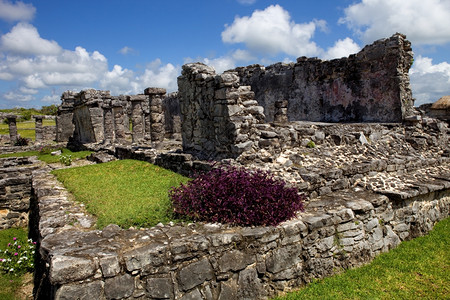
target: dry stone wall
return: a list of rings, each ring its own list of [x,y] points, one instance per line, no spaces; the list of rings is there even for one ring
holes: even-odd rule
[[[327,62],[316,58],[299,57],[296,63],[287,64],[279,63],[267,67],[256,65],[234,69],[238,74],[241,85],[250,86],[255,95],[255,99],[264,109],[266,116],[266,121],[273,122],[277,109],[276,105],[277,101],[287,101],[287,113],[289,121],[342,122],[401,122],[410,112],[413,106],[413,100],[409,80],[408,71],[413,62],[413,55],[410,42],[402,34],[395,34],[391,38],[379,40],[367,46],[358,53],[347,58],[335,59]]]
[[[31,173],[39,167],[39,164],[35,158],[30,158],[26,157],[22,158],[4,158],[0,159],[0,229],[5,229],[13,227],[28,227],[28,218],[30,206],[31,188]]]
[[[435,222],[448,216],[450,205],[450,183],[449,179],[424,178],[430,185],[440,184],[443,188],[431,194],[427,190],[412,198],[405,197],[402,201],[391,201],[387,195],[378,194],[362,188],[352,188],[316,198],[307,203],[305,213],[276,227],[234,227],[217,224],[160,225],[149,229],[121,229],[115,225],[110,225],[101,230],[91,230],[94,220],[85,214],[83,208],[69,200],[69,195],[48,171],[43,169],[33,173],[33,204],[36,208],[34,219],[35,237],[39,242],[35,292],[38,299],[266,299],[278,293],[308,283],[314,278],[319,278],[333,274],[341,269],[361,265],[371,260],[378,254],[396,247],[401,241],[425,234],[432,228]]]

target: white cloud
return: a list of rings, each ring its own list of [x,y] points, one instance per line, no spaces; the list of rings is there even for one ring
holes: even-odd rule
[[[61,100],[61,96],[60,95],[52,94],[54,95],[50,95],[44,96],[41,100],[44,102],[46,102],[50,104],[60,104]]]
[[[222,33],[222,38],[223,42],[232,44],[239,43],[244,43],[252,53],[274,55],[281,53],[287,54],[293,56],[307,56],[316,55],[321,49],[311,40],[317,27],[323,30],[326,23],[322,20],[315,20],[308,23],[297,24],[291,20],[290,14],[279,5],[272,5],[263,10],[255,10],[251,16],[237,17],[231,25],[226,25],[226,29]]]
[[[413,66],[410,70],[410,80],[414,98],[416,98],[415,107],[425,103],[431,103],[436,101],[443,96],[450,95],[450,64],[447,62],[443,62],[438,64],[434,64],[431,58],[419,56],[414,60]]]
[[[31,4],[26,4],[18,0],[15,4],[9,1],[5,0],[0,0],[0,19],[8,21],[28,21],[32,20],[36,12],[36,8]]]
[[[346,24],[358,34],[366,44],[378,39],[390,36],[396,32],[400,32],[407,35],[408,39],[415,44],[442,44],[450,42],[450,1],[446,0],[362,0],[361,2],[351,5],[345,9],[345,16],[338,21],[342,24]]]
[[[4,98],[10,101],[17,102],[27,102],[33,100],[34,100],[34,96],[28,94],[24,94],[16,91],[12,91],[2,95],[3,97]]]
[[[257,0],[237,0],[237,2],[243,5],[250,5],[254,4]]]
[[[62,50],[60,46],[54,41],[45,40],[41,38],[36,28],[29,24],[25,23],[19,23],[8,33],[1,37],[1,50],[8,52],[12,54],[25,55],[55,55],[59,54]]]
[[[119,54],[120,52],[121,54],[126,55],[130,54],[135,53],[135,50],[133,48],[126,46],[124,47],[119,50]]]
[[[125,69],[118,65],[115,65],[111,71],[105,73],[103,77],[100,81],[100,88],[110,90],[112,94],[133,94],[142,93],[146,87],[159,87],[166,88],[169,93],[177,90],[177,78],[180,72],[180,67],[169,64],[163,64],[158,58],[156,60],[148,64],[143,72],[137,74],[131,70]]]
[[[325,59],[332,59],[337,58],[346,57],[352,54],[359,52],[361,49],[358,44],[355,43],[352,39],[347,37],[343,40],[339,39],[339,40],[335,42],[334,46],[327,49],[326,53],[322,56]]]

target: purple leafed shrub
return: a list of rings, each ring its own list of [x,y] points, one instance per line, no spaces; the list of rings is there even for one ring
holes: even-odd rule
[[[173,206],[175,214],[187,216],[194,220],[201,221],[227,223],[246,226],[257,225],[276,225],[295,216],[297,211],[303,211],[303,204],[304,196],[298,193],[298,189],[287,187],[283,181],[275,179],[269,172],[258,170],[252,171],[242,168],[228,166],[216,168],[206,173],[200,175],[193,180],[176,188],[171,189],[169,193]]]

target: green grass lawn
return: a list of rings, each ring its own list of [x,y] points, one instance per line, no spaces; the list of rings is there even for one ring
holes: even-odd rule
[[[0,299],[5,300],[9,300],[18,299],[17,293],[22,284],[24,276],[15,276],[10,274],[6,274],[0,271]],[[12,241],[13,237],[17,237],[26,240],[27,238],[27,233],[26,229],[20,228],[10,228],[12,229],[0,230],[0,249],[4,250],[7,248],[7,244]]]
[[[39,152],[41,151],[29,151],[25,152],[20,152],[14,153],[0,154],[0,158],[15,157],[21,157],[38,156],[38,159],[47,163],[55,163],[59,162],[59,156],[53,156],[50,154],[43,154]],[[85,158],[93,152],[89,151],[83,151],[73,152],[70,150],[66,148],[62,149],[62,154],[65,155],[71,155],[73,160]]]
[[[166,223],[172,220],[171,205],[168,195],[168,191],[172,186],[177,186],[182,182],[187,182],[188,178],[145,162],[133,160],[120,160],[112,162],[75,168],[57,170],[53,171],[56,176],[75,197],[77,201],[83,202],[90,213],[98,217],[97,227],[102,228],[107,225],[113,223],[125,228],[132,226],[146,227],[153,226],[160,222]]]
[[[316,281],[296,292],[290,293],[283,297],[276,298],[277,300],[310,299],[450,299],[450,217],[437,224],[435,228],[426,236],[417,238],[410,241],[401,243],[399,247],[379,256],[369,265],[346,271],[342,274]]]

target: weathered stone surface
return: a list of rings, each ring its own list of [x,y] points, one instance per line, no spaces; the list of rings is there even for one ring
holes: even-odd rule
[[[55,300],[86,300],[97,299],[101,300],[105,298],[103,291],[104,284],[103,281],[93,281],[95,282],[81,284],[69,285],[64,285],[60,288],[58,290],[55,295]]]
[[[146,290],[148,294],[148,296],[152,298],[163,299],[173,299],[174,297],[173,284],[171,279],[169,278],[148,278],[146,282]]]
[[[180,270],[178,277],[180,288],[184,291],[190,290],[194,287],[203,283],[204,282],[213,278],[213,269],[210,263],[207,258],[203,258],[203,259],[188,265]]]
[[[272,273],[276,273],[293,266],[300,262],[301,258],[300,259],[302,249],[301,245],[292,245],[284,248],[275,250],[268,254],[266,261],[266,267],[268,271]]]
[[[95,274],[96,268],[95,264],[92,260],[80,257],[62,256],[56,256],[52,258],[50,268],[51,272],[50,281],[54,284],[62,284],[79,280],[85,279]]]
[[[107,299],[120,299],[130,297],[133,293],[135,288],[135,284],[134,279],[130,274],[124,274],[126,275],[119,276],[113,277],[115,278],[106,279],[104,287],[105,295]]]

